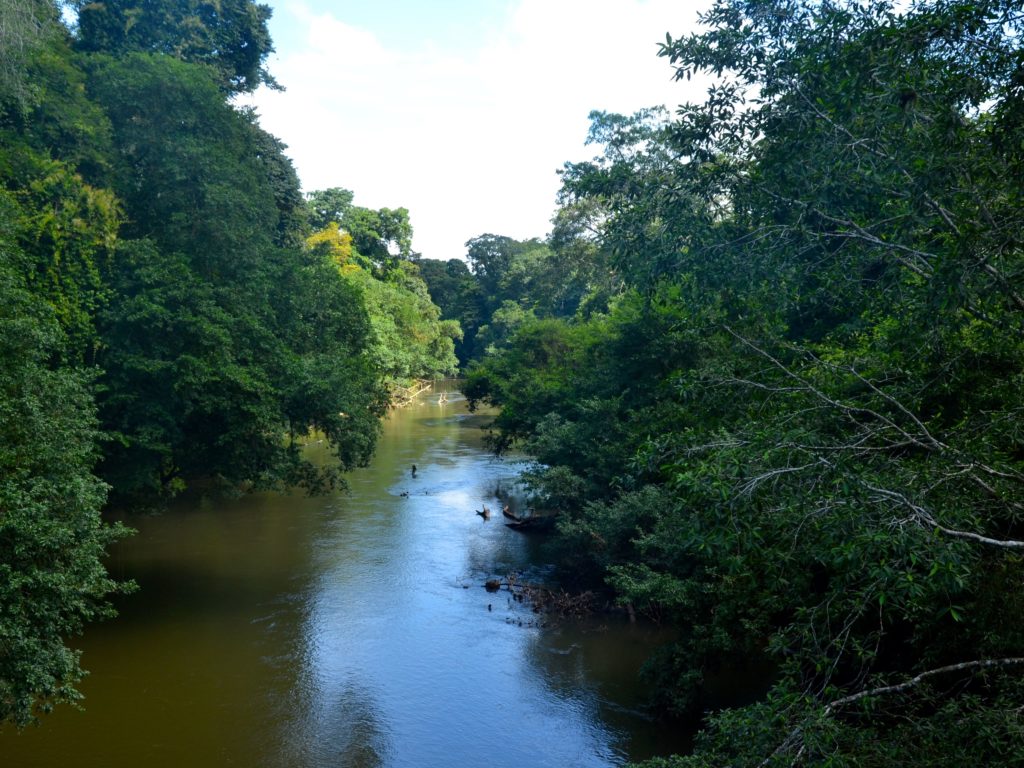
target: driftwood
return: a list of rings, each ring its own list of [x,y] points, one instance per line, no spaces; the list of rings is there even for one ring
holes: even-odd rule
[[[529,604],[534,613],[555,614],[559,616],[579,618],[593,614],[602,608],[598,598],[593,592],[571,593],[561,589],[553,589],[539,585],[519,582],[518,577],[514,572],[501,579],[488,579],[484,585],[487,592],[496,592],[503,588],[507,589],[515,601]]]
[[[425,380],[416,380],[410,387],[404,387],[397,385],[393,385],[389,394],[390,405],[397,408],[407,406],[413,402],[418,395],[432,387],[432,382]]]

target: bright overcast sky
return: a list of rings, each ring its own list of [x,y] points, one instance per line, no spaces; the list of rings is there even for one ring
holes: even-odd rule
[[[625,113],[656,104],[674,105],[703,97],[703,87],[673,80],[670,64],[655,54],[667,31],[676,37],[694,29],[697,9],[708,3],[666,0],[268,0],[274,12],[270,27],[277,52],[269,60],[270,71],[286,89],[283,93],[263,89],[245,102],[256,105],[264,128],[285,142],[306,191],[331,187],[352,189],[358,206],[408,208],[414,231],[413,247],[427,258],[445,259],[464,256],[464,241],[487,232],[522,239],[547,235],[559,185],[556,172],[566,162],[593,158],[599,148],[584,146],[591,109]]]

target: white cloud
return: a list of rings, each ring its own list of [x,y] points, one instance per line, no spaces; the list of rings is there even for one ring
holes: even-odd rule
[[[556,171],[565,161],[589,158],[597,150],[584,147],[590,109],[627,112],[655,104],[673,104],[700,97],[701,87],[672,81],[669,64],[656,56],[656,43],[668,32],[679,36],[694,26],[696,7],[681,10],[677,0],[519,0],[492,34],[459,51],[443,50],[428,39],[414,51],[393,46],[372,31],[352,26],[329,14],[314,14],[300,2],[287,3],[275,11],[304,29],[305,47],[299,51],[280,50],[270,67],[286,92],[259,91],[253,99],[265,128],[286,142],[306,190],[337,186],[352,189],[360,206],[409,208],[415,232],[414,247],[431,259],[463,256],[463,242],[487,231],[519,238],[546,235],[558,186]]]

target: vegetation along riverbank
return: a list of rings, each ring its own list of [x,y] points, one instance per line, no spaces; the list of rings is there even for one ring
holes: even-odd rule
[[[246,0],[224,0],[212,16],[203,2],[74,1],[75,25],[49,0],[0,2],[0,718],[24,725],[55,704],[76,700],[81,669],[67,643],[87,622],[110,614],[109,596],[130,586],[112,581],[102,567],[103,548],[126,531],[100,521],[104,503],[149,507],[199,481],[227,488],[334,488],[370,457],[391,392],[462,369],[468,399],[501,407],[489,439],[498,453],[514,447],[537,459],[527,476],[541,508],[559,513],[552,539],[563,577],[671,628],[675,639],[646,665],[650,689],[663,718],[706,718],[692,754],[652,759],[648,766],[1014,764],[1024,752],[1024,495],[1024,17],[1018,1],[714,1],[696,33],[665,37],[658,52],[678,80],[710,76],[706,101],[628,115],[592,113],[593,161],[566,164],[550,236],[524,241],[488,232],[468,241],[465,259],[433,260],[413,252],[409,211],[355,206],[352,192],[338,187],[304,193],[283,145],[232,99],[274,79],[267,70],[269,9]],[[739,663],[774,673],[762,696],[743,706],[712,707],[707,682]],[[324,434],[334,460],[313,464],[299,444],[312,429]]]

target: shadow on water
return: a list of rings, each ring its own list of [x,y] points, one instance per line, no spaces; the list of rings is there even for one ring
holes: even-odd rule
[[[83,684],[85,712],[63,708],[22,734],[0,731],[2,765],[30,768],[67,764],[83,768],[244,765],[270,768],[487,765],[491,768],[547,766],[613,766],[675,747],[642,713],[643,690],[635,675],[642,659],[661,638],[653,631],[611,620],[547,625],[506,592],[488,593],[483,582],[516,571],[535,581],[549,577],[537,540],[504,527],[496,491],[513,487],[524,464],[487,454],[482,441],[491,413],[467,414],[465,400],[450,387],[444,402],[435,390],[387,419],[372,466],[350,474],[350,493],[312,499],[296,494],[262,494],[230,501],[200,503],[130,521],[140,533],[114,550],[110,565],[117,576],[137,579],[142,590],[121,601],[121,618],[91,627],[79,644],[91,675]],[[475,513],[486,504],[494,513],[488,521]]]

